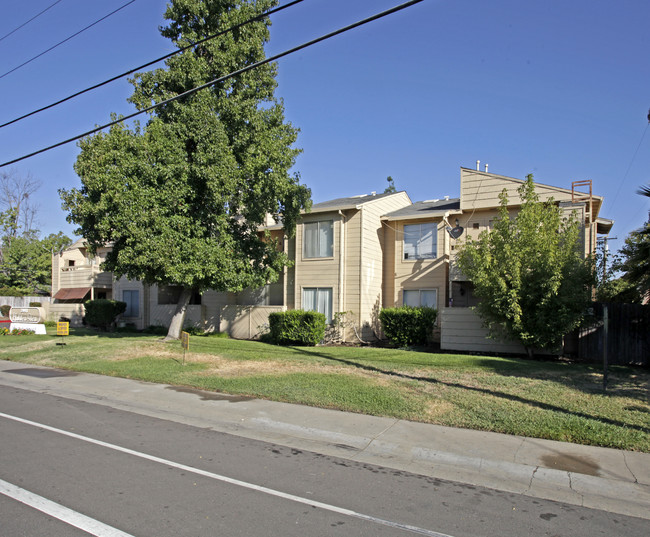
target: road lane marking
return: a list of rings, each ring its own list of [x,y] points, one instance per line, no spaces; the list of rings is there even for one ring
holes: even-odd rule
[[[0,493],[48,515],[97,537],[133,537],[133,536],[82,514],[10,483],[0,479]]]
[[[385,526],[431,537],[453,537],[450,535],[441,533],[419,527],[383,519],[348,509],[298,496],[203,470],[120,446],[53,427],[0,412],[0,417],[39,428],[130,455],[154,462],[244,488],[328,511]]]

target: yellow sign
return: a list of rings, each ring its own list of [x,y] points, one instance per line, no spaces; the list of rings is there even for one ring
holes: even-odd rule
[[[57,336],[68,336],[69,334],[69,322],[57,322]]]
[[[181,334],[182,345],[183,349],[188,350],[189,350],[189,346],[190,334],[186,332],[183,331]]]

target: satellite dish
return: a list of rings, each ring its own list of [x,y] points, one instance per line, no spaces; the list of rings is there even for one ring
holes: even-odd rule
[[[463,234],[464,228],[461,226],[457,225],[457,226],[453,228],[447,227],[447,230],[451,238],[456,239],[457,239]]]

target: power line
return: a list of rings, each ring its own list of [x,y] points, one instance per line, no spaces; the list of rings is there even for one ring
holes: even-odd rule
[[[28,113],[0,125],[0,129],[31,116],[56,106],[83,94],[103,86],[114,81],[159,62],[167,59],[175,55],[183,52],[198,45],[239,28],[245,25],[276,13],[301,2],[305,0],[294,0],[294,1],[256,16],[243,22],[181,48],[173,52],[158,58],[92,86],[75,93],[41,108]]]
[[[101,126],[71,138],[4,163],[0,164],[0,168],[7,166],[90,135],[122,122],[126,121],[161,106],[191,95],[209,87],[266,64],[343,33],[358,27],[405,9],[423,1],[424,0],[411,0],[367,18],[334,31],[273,56],[228,74],[186,91],[176,96]]]
[[[11,35],[31,22],[57,4],[62,0],[58,0],[56,1],[28,20],[12,30],[8,33],[1,37],[0,36],[0,41],[4,40],[7,37]]]
[[[644,130],[638,145],[634,153],[626,171],[622,179],[619,184],[616,194],[611,202],[610,207],[614,207],[613,206],[618,196],[630,170],[638,152],[642,144],[649,126],[650,126],[650,113],[649,115],[649,121]]]
[[[63,40],[12,69],[0,75],[0,79],[28,64],[47,53],[80,34],[90,28],[109,17],[136,1],[137,0],[131,0],[112,12],[99,19],[82,29],[76,32]]]

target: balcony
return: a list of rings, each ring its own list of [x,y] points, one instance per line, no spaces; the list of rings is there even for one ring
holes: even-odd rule
[[[84,264],[85,265],[67,266],[61,268],[59,287],[64,288],[86,287],[103,288],[108,289],[112,288],[112,273],[101,270],[98,265]]]

